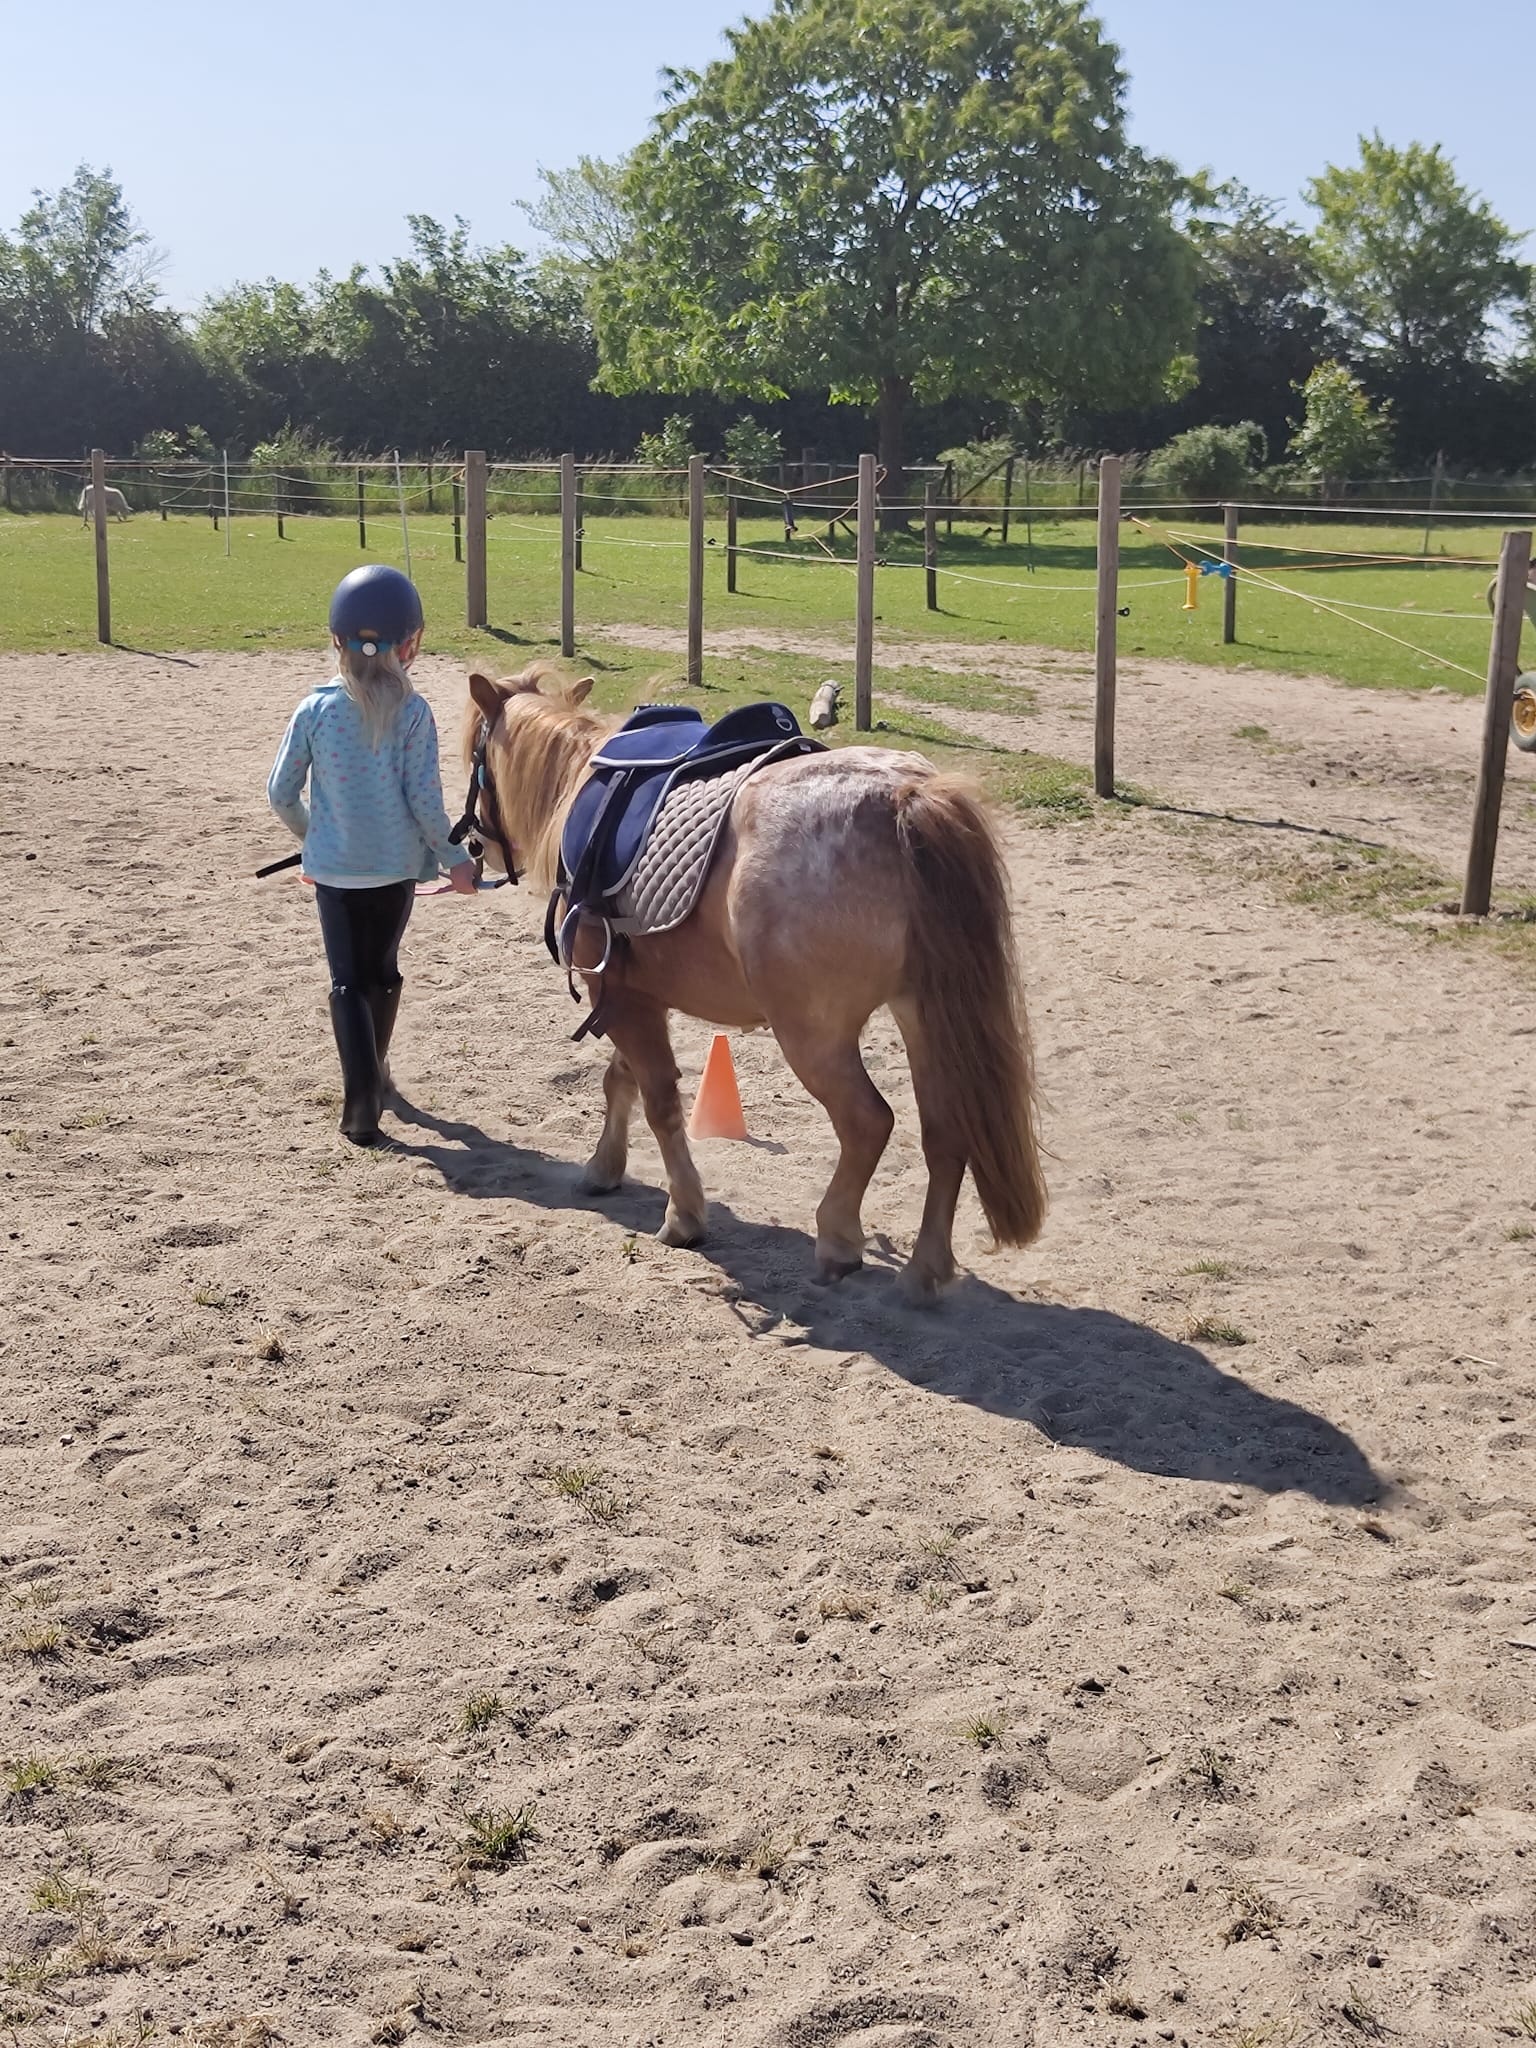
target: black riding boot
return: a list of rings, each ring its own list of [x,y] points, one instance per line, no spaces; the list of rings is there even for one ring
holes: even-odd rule
[[[330,1014],[343,1074],[344,1100],[340,1129],[351,1142],[365,1146],[377,1143],[382,1105],[382,1087],[374,1023],[368,1000],[361,991],[346,986],[334,987],[330,995]]]
[[[368,993],[368,1003],[373,1022],[377,1060],[383,1089],[388,1092],[392,1085],[388,1060],[388,1055],[404,983],[397,979],[393,984],[371,987]]]

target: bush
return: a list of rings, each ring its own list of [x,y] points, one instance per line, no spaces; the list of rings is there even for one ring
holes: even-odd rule
[[[249,460],[251,468],[306,476],[315,468],[329,469],[340,464],[343,458],[339,449],[312,436],[307,430],[296,429],[289,423],[277,437],[258,444],[252,449]]]
[[[635,456],[639,462],[664,469],[684,469],[697,451],[692,442],[692,422],[687,415],[673,414],[667,418],[659,432],[640,436]]]
[[[1332,360],[1316,366],[1304,385],[1305,421],[1291,443],[1291,456],[1322,482],[1324,489],[1380,469],[1390,449],[1392,422],[1389,406],[1374,407],[1359,380],[1340,364]]]
[[[1193,501],[1223,501],[1241,496],[1267,458],[1267,441],[1262,429],[1250,420],[1231,426],[1204,425],[1182,433],[1153,454],[1149,467],[1149,479],[1178,499]]]
[[[1017,453],[1014,442],[1005,436],[993,440],[972,442],[940,451],[936,459],[940,465],[953,467],[956,497],[963,497],[1002,469],[1007,459]]]
[[[782,458],[782,438],[748,416],[743,416],[724,434],[724,450],[726,459],[731,466],[748,474],[776,468]]]

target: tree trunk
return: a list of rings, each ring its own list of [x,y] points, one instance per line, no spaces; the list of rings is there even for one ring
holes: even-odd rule
[[[882,503],[881,528],[886,531],[906,529],[908,514],[888,508],[901,505],[906,495],[905,442],[906,414],[912,389],[905,379],[892,377],[881,380],[878,404],[878,459],[885,473],[880,485]]]

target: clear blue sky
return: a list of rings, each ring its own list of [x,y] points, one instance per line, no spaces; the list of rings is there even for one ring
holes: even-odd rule
[[[479,241],[531,240],[513,202],[536,192],[536,167],[620,152],[639,138],[656,106],[659,69],[706,62],[745,8],[715,0],[461,0],[439,9],[426,0],[263,0],[223,7],[205,0],[15,0],[0,15],[8,90],[0,134],[0,228],[12,229],[34,186],[56,188],[82,159],[115,171],[144,226],[169,255],[163,285],[180,306],[239,278],[290,277],[386,259],[404,246],[406,212],[467,217]],[[1499,56],[1513,29],[1523,43],[1533,18],[1485,0],[1290,0],[1286,6],[1175,4],[1175,0],[1100,0],[1098,12],[1125,55],[1135,139],[1189,167],[1207,166],[1300,209],[1299,191],[1309,173],[1352,156],[1357,134],[1378,126],[1389,141],[1442,142],[1462,172],[1518,231],[1536,225],[1531,137],[1536,70],[1523,46]]]

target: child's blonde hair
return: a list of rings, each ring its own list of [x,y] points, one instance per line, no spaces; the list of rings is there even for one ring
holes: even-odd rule
[[[413,693],[413,685],[394,648],[383,648],[371,655],[343,644],[338,654],[340,678],[349,696],[358,707],[370,745],[376,750],[386,738],[402,705]]]

